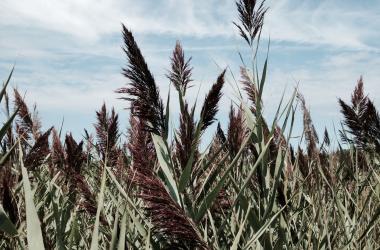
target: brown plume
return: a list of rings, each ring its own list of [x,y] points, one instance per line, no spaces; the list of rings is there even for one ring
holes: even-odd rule
[[[200,249],[207,249],[206,245],[201,238],[194,224],[190,218],[188,218],[183,210],[171,197],[160,180],[154,175],[149,175],[137,172],[133,176],[133,183],[138,186],[140,191],[139,196],[144,202],[145,210],[153,225],[152,234],[159,239],[164,239],[165,245],[165,249],[196,249],[197,246]]]
[[[52,133],[52,146],[51,153],[52,163],[58,165],[58,166],[62,166],[65,157],[64,154],[64,150],[58,134],[58,133],[55,128],[53,128]]]
[[[244,91],[246,92],[249,99],[252,103],[252,111],[255,112],[257,100],[258,92],[256,84],[253,81],[249,75],[249,74],[246,68],[242,67],[240,69],[241,78],[240,82],[242,83]]]
[[[243,116],[242,112],[241,107],[235,112],[235,110],[231,104],[229,118],[228,135],[227,137],[229,150],[232,155],[233,156],[237,154],[243,142],[245,135],[245,130]]]
[[[209,126],[215,121],[215,116],[218,110],[218,104],[221,98],[222,94],[221,90],[224,84],[224,77],[226,70],[224,70],[219,76],[214,84],[205,98],[201,111],[202,130],[204,130]]]
[[[179,41],[177,41],[176,45],[171,58],[171,70],[167,76],[169,79],[173,84],[177,90],[178,91],[185,95],[188,85],[192,80],[191,78],[192,72],[192,68],[190,65],[191,58],[185,61],[185,57],[184,52],[181,45]]]
[[[144,124],[136,117],[131,116],[130,121],[131,128],[129,130],[129,137],[128,148],[130,152],[132,159],[132,165],[133,171],[137,171],[143,173],[152,173],[154,164],[153,164],[156,160],[155,148],[150,134],[144,128]]]
[[[25,164],[28,169],[32,170],[40,166],[43,162],[46,157],[50,152],[49,143],[49,137],[51,132],[53,128],[50,128],[35,141],[35,143],[28,153],[25,158]]]
[[[236,2],[238,13],[239,11],[239,24],[234,22],[235,26],[239,29],[240,35],[251,47],[256,37],[261,31],[264,21],[264,17],[267,10],[264,6],[265,0],[262,1],[261,4],[258,4],[257,0],[240,0]]]
[[[364,96],[363,83],[362,77],[360,78],[352,96],[351,101],[352,102],[351,106],[345,103],[343,100],[339,99],[339,103],[341,107],[341,112],[345,117],[344,123],[348,128],[347,132],[354,136],[353,140],[346,137],[342,132],[342,138],[344,141],[353,142],[357,147],[367,149],[374,149],[378,152],[380,152],[380,118],[378,112],[375,107],[372,101],[368,97]]]
[[[301,102],[301,106],[303,111],[303,120],[305,139],[307,144],[308,156],[312,158],[313,158],[317,157],[319,153],[318,152],[317,145],[319,141],[314,125],[313,125],[309,109],[306,107],[306,103],[304,98],[302,94],[298,93],[297,92],[297,97],[300,102]]]
[[[15,104],[15,108],[19,109],[18,110],[18,115],[19,119],[16,122],[16,127],[17,131],[21,136],[22,134],[25,139],[29,139],[31,134],[33,133],[33,125],[32,116],[29,111],[28,107],[21,96],[17,89],[14,89]]]
[[[194,112],[188,113],[188,104],[185,104],[184,110],[181,114],[180,119],[180,126],[175,139],[176,143],[176,147],[175,156],[180,165],[181,169],[184,169],[190,157],[193,146],[197,147],[198,142],[194,141],[195,139],[195,132],[196,128],[194,120]],[[197,151],[195,154],[195,160],[197,155]]]
[[[118,158],[118,154],[117,141],[119,137],[118,124],[118,116],[112,108],[111,114],[108,113],[105,104],[103,104],[100,110],[96,112],[97,118],[97,124],[96,122],[95,127],[97,138],[97,148],[101,155],[103,163],[107,157],[107,166],[115,166]]]
[[[149,70],[144,58],[141,53],[139,48],[131,32],[123,25],[123,33],[125,45],[123,49],[127,55],[128,61],[127,67],[122,69],[124,76],[130,80],[129,86],[117,90],[118,93],[124,93],[129,96],[120,98],[131,102],[131,114],[141,119],[145,124],[148,130],[157,134],[163,134],[165,127],[164,110],[162,101],[160,97],[159,92],[152,74]]]

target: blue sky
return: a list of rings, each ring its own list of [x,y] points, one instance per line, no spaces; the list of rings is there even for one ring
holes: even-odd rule
[[[125,85],[126,81],[120,73],[127,60],[121,50],[121,22],[131,28],[165,99],[169,88],[169,83],[165,76],[169,67],[169,57],[177,39],[181,41],[187,56],[192,56],[194,87],[189,93],[189,98],[194,101],[198,90],[200,101],[220,72],[220,68],[229,66],[237,77],[240,63],[238,53],[249,54],[232,23],[237,17],[233,0],[163,0],[159,1],[103,0],[96,1],[84,0],[1,0],[0,5],[0,78],[5,79],[12,65],[16,62],[16,69],[11,85],[26,93],[26,101],[31,104],[36,103],[44,126],[59,125],[64,117],[64,131],[72,131],[76,136],[80,136],[84,128],[90,129],[95,121],[95,112],[105,101],[108,106],[114,106],[120,115],[123,132],[127,126],[127,104],[119,99],[114,90]],[[284,90],[290,94],[297,82],[309,106],[317,130],[321,133],[326,125],[331,131],[333,123],[338,126],[340,117],[337,97],[348,100],[358,78],[363,74],[366,90],[378,106],[380,90],[380,31],[380,1],[372,0],[357,1],[349,0],[324,1],[316,0],[303,1],[295,0],[268,0],[269,11],[265,21],[262,51],[266,49],[267,37],[271,39],[269,66],[264,101],[268,117],[273,113]],[[218,117],[224,122],[233,96],[232,88],[227,84]],[[174,101],[171,105],[174,124],[178,107]],[[296,135],[302,131],[297,126]]]

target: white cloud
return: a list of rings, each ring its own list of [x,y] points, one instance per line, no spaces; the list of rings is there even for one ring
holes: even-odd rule
[[[368,8],[358,8],[354,1],[301,1],[280,0],[276,1],[272,1],[268,4],[271,7],[267,17],[265,26],[267,33],[269,33],[272,39],[278,40],[314,44],[318,44],[360,49],[379,49],[378,46],[374,48],[368,44],[368,39],[374,37],[379,37],[376,27],[380,24],[379,18],[379,14],[375,11],[376,7]],[[377,10],[380,6],[376,1],[372,1],[373,5],[377,5]]]
[[[88,42],[95,42],[103,36],[120,32],[120,22],[125,22],[133,31],[141,33],[168,34],[203,37],[208,36],[231,36],[237,33],[231,22],[237,18],[234,1],[226,0],[211,0],[207,1],[197,0],[164,0],[156,1],[142,0],[138,1],[126,0],[102,0],[98,1],[84,0],[21,0],[17,1],[9,0],[3,0],[0,4],[2,11],[0,18],[0,23],[21,28],[39,28],[69,34]],[[360,8],[352,1],[322,1],[270,0],[266,3],[270,8],[265,23],[266,35],[270,35],[272,39],[286,41],[314,44],[325,44],[334,46],[364,49],[374,49],[372,45],[368,45],[368,40],[379,36],[376,30],[380,23],[379,15],[375,10],[380,7],[376,1],[372,1],[373,8]]]

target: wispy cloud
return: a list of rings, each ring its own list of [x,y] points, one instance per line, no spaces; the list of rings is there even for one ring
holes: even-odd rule
[[[155,1],[107,0],[96,1],[84,0],[80,1],[70,0],[61,1],[57,0],[22,0],[18,1],[4,0],[0,3],[2,11],[0,18],[1,25],[23,28],[37,28],[70,34],[87,42],[99,40],[102,36],[118,33],[120,29],[120,22],[124,22],[136,32],[148,34],[169,34],[201,37],[206,36],[231,36],[232,22],[236,17],[234,1],[226,0],[212,0],[208,1],[194,0],[184,0],[180,1],[168,0]],[[313,44],[323,44],[355,48],[366,49],[375,47],[368,41],[379,36],[376,30],[380,23],[379,13],[374,10],[380,9],[380,3],[374,0],[359,4],[355,1],[311,1],[289,0],[268,0],[267,5],[271,7],[266,20],[266,32],[272,39]]]

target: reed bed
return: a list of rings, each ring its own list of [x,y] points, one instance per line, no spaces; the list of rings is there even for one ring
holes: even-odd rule
[[[339,99],[342,116],[342,122],[336,147],[332,147],[331,138],[327,129],[321,138],[317,134],[305,99],[296,88],[288,100],[271,100],[270,105],[278,104],[277,112],[272,121],[267,121],[263,113],[265,103],[262,98],[266,82],[267,60],[259,66],[256,57],[267,8],[264,1],[238,0],[237,5],[238,18],[235,24],[243,40],[252,51],[250,68],[242,65],[238,84],[241,90],[236,93],[238,102],[231,107],[226,132],[219,125],[206,149],[202,149],[201,143],[205,143],[204,133],[215,122],[228,72],[222,69],[206,95],[199,103],[190,103],[187,98],[187,91],[193,80],[191,61],[178,41],[173,50],[170,69],[167,75],[176,92],[180,106],[178,129],[169,126],[170,104],[164,103],[152,73],[131,31],[123,25],[124,50],[127,61],[122,71],[129,83],[117,90],[130,110],[130,125],[125,139],[120,131],[118,114],[104,105],[95,113],[97,119],[94,134],[85,133],[83,140],[78,141],[69,133],[65,135],[58,129],[53,127],[43,131],[35,109],[30,109],[17,89],[13,90],[14,102],[10,102],[7,90],[13,71],[5,81],[0,94],[0,102],[5,103],[6,117],[0,131],[1,152],[0,157],[0,249],[259,249],[380,249],[380,168],[380,118],[373,101],[365,94],[363,81],[360,77],[349,104]],[[303,144],[293,146],[290,142],[297,112],[303,113]]]

